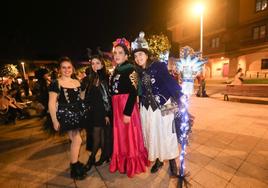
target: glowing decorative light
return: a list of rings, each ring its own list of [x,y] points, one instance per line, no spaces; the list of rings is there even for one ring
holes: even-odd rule
[[[167,36],[163,35],[165,34],[162,34],[158,35],[153,35],[148,38],[148,42],[150,51],[152,54],[154,56],[162,61],[167,63],[169,54],[169,49],[170,51],[171,46]]]
[[[25,79],[26,78],[25,67],[24,65],[26,64],[23,62],[21,62],[22,67],[23,71],[23,75]]]
[[[176,62],[176,66],[178,71],[181,73],[183,82],[182,85],[182,91],[184,94],[180,99],[182,104],[181,115],[182,116],[181,121],[180,131],[181,131],[180,139],[181,145],[181,151],[179,159],[180,159],[180,166],[181,166],[179,174],[179,184],[181,188],[182,186],[182,182],[185,181],[185,162],[184,160],[186,152],[186,146],[188,142],[188,134],[190,130],[190,122],[188,114],[188,103],[190,96],[193,92],[193,85],[196,75],[202,71],[202,68],[206,61],[201,57],[201,53],[199,52],[194,52],[194,50],[188,46],[185,47],[180,50],[180,58],[178,62]]]
[[[168,63],[169,55],[169,51],[165,51],[165,52],[159,54],[159,57],[160,61],[165,62],[167,64]]]
[[[183,80],[182,87],[182,92],[186,95],[188,96],[192,94],[193,92],[194,83],[194,79],[198,73],[200,73],[205,62],[204,60],[201,60],[200,55],[200,53],[194,53],[193,49],[191,49],[191,48],[187,46],[183,48],[182,49],[180,53],[181,57],[179,61],[176,63],[177,67],[177,70],[182,73]]]

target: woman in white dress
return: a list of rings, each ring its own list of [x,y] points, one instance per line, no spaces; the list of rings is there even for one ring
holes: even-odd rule
[[[169,160],[171,175],[177,175],[177,167],[175,159],[179,156],[178,141],[174,120],[174,112],[168,112],[163,114],[162,106],[171,105],[177,106],[178,100],[181,95],[181,88],[173,77],[170,75],[164,62],[154,61],[149,60],[150,54],[148,44],[144,38],[144,33],[141,33],[139,37],[132,44],[132,48],[135,61],[138,66],[137,71],[138,69],[141,87],[140,104],[140,109],[143,132],[145,144],[148,150],[148,157],[150,161],[155,161],[155,162],[151,169],[151,174],[156,172],[164,165],[163,160]]]

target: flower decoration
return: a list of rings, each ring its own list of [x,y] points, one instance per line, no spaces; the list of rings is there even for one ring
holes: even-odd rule
[[[114,47],[120,44],[123,45],[125,45],[128,49],[129,51],[130,49],[130,42],[124,38],[117,38],[119,39],[115,39],[117,40],[113,42],[113,47]]]

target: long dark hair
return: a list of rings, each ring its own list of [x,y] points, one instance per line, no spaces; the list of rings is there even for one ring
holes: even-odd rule
[[[127,56],[130,56],[130,54],[129,50],[126,45],[122,44],[116,44],[118,45],[114,46],[114,48],[119,47],[121,47]]]
[[[101,56],[97,55],[91,57],[91,62],[94,59],[98,59],[101,63],[103,67],[101,67],[103,68],[97,71],[98,72],[94,72],[92,68],[92,65],[90,65],[89,70],[88,81],[89,81],[88,83],[87,90],[89,90],[94,86],[96,86],[98,82],[107,81],[108,77],[108,75],[106,71],[106,68],[104,60]]]

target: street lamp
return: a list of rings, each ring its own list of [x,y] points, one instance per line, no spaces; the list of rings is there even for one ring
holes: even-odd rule
[[[204,5],[200,3],[199,3],[195,5],[194,9],[195,13],[199,14],[200,16],[200,49],[201,57],[202,59],[203,51],[203,19]]]
[[[21,62],[22,67],[23,71],[23,75],[25,79],[26,77],[25,70],[25,66],[24,68],[25,63],[23,62]]]

